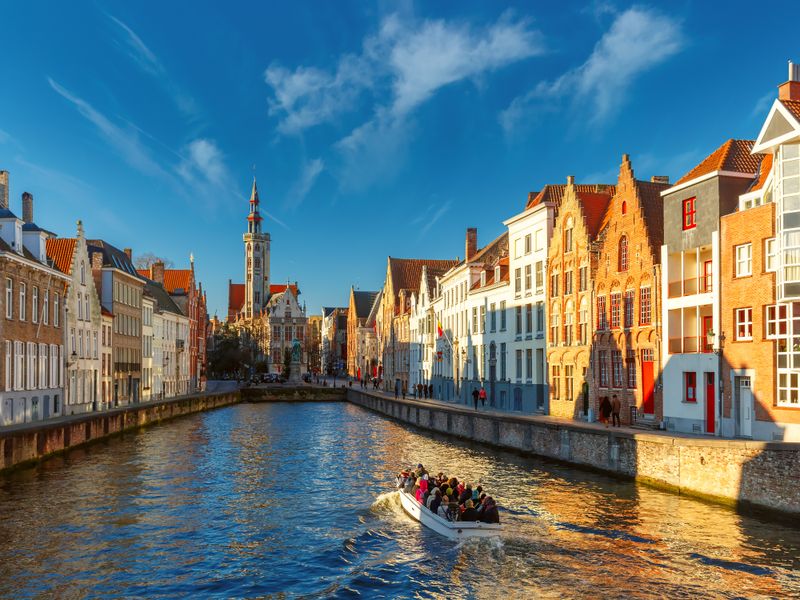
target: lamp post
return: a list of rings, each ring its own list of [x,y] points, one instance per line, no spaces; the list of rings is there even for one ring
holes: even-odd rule
[[[722,366],[723,368],[723,355],[726,336],[723,331],[717,334],[711,328],[706,334],[707,344],[713,347],[715,337],[717,341],[717,347],[712,349],[718,359],[718,366],[719,380],[717,384],[719,391],[719,402],[715,405],[714,417],[716,422],[714,428],[714,433],[717,437],[721,436],[721,428],[716,426],[718,422],[721,423],[722,411],[724,396],[723,390],[724,388],[722,379],[723,375]]]

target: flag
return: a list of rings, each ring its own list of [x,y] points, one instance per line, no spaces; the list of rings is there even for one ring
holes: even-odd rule
[[[437,320],[437,329],[438,337],[440,338],[443,336],[444,332],[440,321]]]

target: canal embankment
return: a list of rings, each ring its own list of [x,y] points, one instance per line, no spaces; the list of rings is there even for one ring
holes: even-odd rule
[[[359,389],[348,389],[347,397],[350,402],[414,426],[501,448],[514,450],[639,481],[675,492],[739,507],[753,507],[800,515],[800,443],[739,440],[685,436],[664,432],[641,432],[629,429],[607,429],[599,424],[568,421],[545,416],[529,416],[472,410],[466,407],[425,400],[397,399]]]
[[[278,385],[268,386],[241,388],[241,397],[243,402],[328,402],[339,401],[343,402],[347,400],[346,391],[343,387],[336,388],[321,386],[288,386]]]

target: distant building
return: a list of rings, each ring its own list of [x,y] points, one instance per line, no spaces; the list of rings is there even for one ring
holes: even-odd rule
[[[347,318],[347,372],[352,377],[361,378],[370,374],[369,364],[361,360],[364,355],[369,334],[367,322],[379,292],[375,291],[366,291],[356,290],[351,286]]]

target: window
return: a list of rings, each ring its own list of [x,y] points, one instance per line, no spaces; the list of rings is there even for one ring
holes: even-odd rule
[[[628,270],[628,242],[626,236],[622,236],[619,241],[618,248],[618,271],[622,272]]]
[[[80,267],[80,281],[81,285],[85,285],[86,284],[85,275],[86,273],[85,264],[82,260]]]
[[[544,281],[543,283],[544,276],[544,272],[543,261],[537,261],[535,265],[536,269],[536,293],[542,293],[544,289]]]
[[[6,318],[10,319],[13,318],[13,280],[10,278],[6,278]]]
[[[630,389],[635,390],[637,386],[636,377],[636,354],[634,350],[629,348],[626,353],[627,384],[627,388]]]
[[[608,324],[606,308],[606,296],[597,296],[597,330],[608,330]]]
[[[521,268],[515,268],[515,294],[519,295],[521,292],[522,281],[521,276]]]
[[[60,298],[58,293],[55,293],[54,296],[53,319],[53,324],[55,327],[59,327],[60,315]]]
[[[522,250],[521,239],[518,238],[514,240],[514,247],[515,251],[514,256],[516,258],[520,258],[522,255]]]
[[[481,334],[485,333],[485,324],[486,320],[485,315],[485,306],[481,304],[480,309],[480,332]]]
[[[771,305],[766,307],[766,326],[765,337],[768,339],[776,339],[779,337],[785,337],[787,333],[787,304],[779,304],[777,305]]]
[[[687,402],[695,403],[697,399],[696,394],[696,372],[684,372],[684,401]]]
[[[765,239],[764,262],[765,260],[764,269],[767,272],[773,272],[777,270],[776,259],[776,238],[771,238],[766,240]]]
[[[532,285],[532,278],[531,265],[525,265],[525,291],[527,292],[531,289]]]
[[[572,272],[570,271],[564,273],[564,294],[567,295],[572,294]]]
[[[564,252],[567,253],[572,251],[573,247],[572,241],[573,225],[573,221],[572,217],[568,217],[566,221],[564,235]]]
[[[516,327],[515,332],[517,336],[522,336],[522,307],[517,305],[516,310]]]
[[[527,381],[532,379],[533,366],[532,349],[528,348],[530,349],[526,349],[525,361],[526,377]]]
[[[573,365],[565,365],[564,370],[565,392],[565,397],[566,401],[572,402],[574,399],[574,383],[573,372],[574,368]]]
[[[490,303],[490,331],[495,333],[496,329],[496,307],[495,303]]]
[[[551,273],[550,284],[551,287],[550,292],[550,296],[555,297],[559,295],[559,276],[558,272]]]
[[[500,379],[501,381],[506,379],[506,343],[502,342],[500,345]]]
[[[537,333],[544,333],[544,302],[537,302],[536,307],[536,329]]]
[[[621,388],[623,379],[622,376],[622,358],[621,351],[615,350],[611,352],[612,370],[612,384],[614,388]]]
[[[579,328],[580,344],[586,345],[588,340],[588,300],[584,297],[581,301],[579,309]]]
[[[602,351],[598,351],[598,361],[599,383],[600,387],[604,387],[607,388],[609,383],[607,358],[606,356],[607,352],[604,350],[600,350]]]
[[[472,311],[472,332],[474,333],[478,333],[479,329],[478,328],[478,308],[473,306]]]
[[[736,310],[736,340],[752,340],[752,308],[742,308]]]
[[[5,391],[11,391],[12,387],[12,358],[13,354],[12,347],[12,342],[6,339],[5,344],[5,367],[4,371],[5,379]]]
[[[516,352],[516,376],[517,380],[522,380],[522,361],[523,351],[519,348]]]
[[[578,291],[583,292],[587,290],[588,284],[588,266],[583,266],[579,268],[579,287]]]
[[[696,197],[684,199],[682,204],[683,222],[683,230],[688,230],[696,227],[696,210],[695,205]]]
[[[554,365],[550,368],[552,369],[551,388],[551,393],[552,399],[556,401],[560,399],[560,365]]]
[[[77,293],[77,298],[78,320],[83,320],[83,308],[82,297],[80,292]]]
[[[621,206],[621,213],[622,215],[626,215],[627,213],[627,202],[624,200],[623,199]]]
[[[531,234],[527,234],[524,239],[524,248],[525,254],[530,254],[531,252]]]
[[[525,307],[526,317],[525,329],[526,335],[532,335],[533,321],[532,304],[528,303]]]
[[[572,345],[573,341],[574,327],[574,306],[571,300],[567,302],[565,307],[564,320],[564,341],[566,345]]]
[[[500,305],[500,331],[506,331],[506,302],[501,300]]]
[[[736,277],[750,276],[752,272],[751,264],[752,252],[752,245],[749,243],[741,245],[735,247],[736,265]]]
[[[651,322],[651,287],[642,287],[640,290],[640,306],[639,325],[649,325]]]
[[[32,323],[38,323],[39,317],[38,310],[39,312],[39,289],[36,285],[32,289]]]
[[[20,283],[19,288],[19,320],[24,321],[26,320],[26,283]]]
[[[624,327],[629,328],[633,327],[633,318],[634,304],[635,292],[632,290],[626,290],[624,298]]]
[[[611,329],[617,329],[620,327],[621,305],[621,295],[619,292],[611,293]]]
[[[550,343],[555,345],[559,343],[559,328],[560,324],[559,313],[559,307],[558,303],[553,303],[552,307],[550,323]]]
[[[543,242],[544,238],[544,233],[543,229],[539,229],[534,232],[534,236],[535,250],[542,250],[544,246]]]

